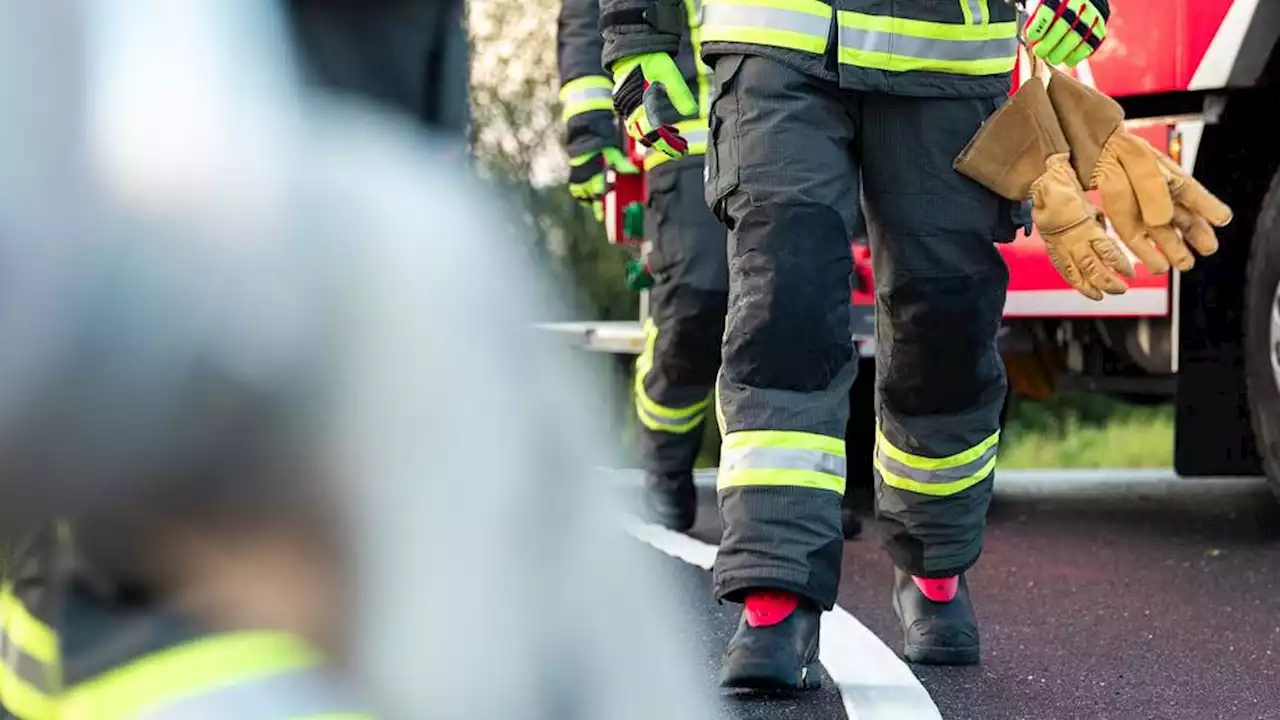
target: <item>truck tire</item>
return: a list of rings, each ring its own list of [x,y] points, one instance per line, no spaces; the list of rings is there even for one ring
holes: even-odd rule
[[[1280,497],[1280,175],[1277,175],[1261,207],[1252,241],[1246,286],[1245,347],[1245,371],[1252,424],[1265,471],[1272,489]]]

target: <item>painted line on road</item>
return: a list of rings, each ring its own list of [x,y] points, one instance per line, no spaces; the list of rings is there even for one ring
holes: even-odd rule
[[[846,610],[837,606],[822,616],[819,659],[841,694],[846,714],[850,720],[941,720],[940,712],[928,693],[905,662],[865,626]],[[717,551],[716,546],[653,524],[634,520],[626,527],[629,534],[665,554],[708,571],[712,569]]]

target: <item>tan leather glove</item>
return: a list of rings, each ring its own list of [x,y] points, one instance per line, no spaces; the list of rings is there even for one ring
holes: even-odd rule
[[[1032,218],[1045,242],[1049,257],[1062,277],[1078,291],[1094,300],[1101,300],[1105,294],[1123,294],[1128,287],[1120,276],[1134,277],[1134,269],[1119,245],[1106,233],[1098,212],[1086,199],[1070,163],[1068,145],[1054,113],[1043,82],[1033,77],[999,110],[993,114],[955,160],[955,169],[1007,199],[1018,201],[1032,197]]]
[[[1055,69],[1047,92],[1071,149],[1073,165],[1084,188],[1099,190],[1105,212],[1124,244],[1154,273],[1166,273],[1171,265],[1185,271],[1195,265],[1192,250],[1203,256],[1217,251],[1218,243],[1210,225],[1225,226],[1232,218],[1231,210],[1166,156],[1123,128],[1124,112],[1114,100]]]

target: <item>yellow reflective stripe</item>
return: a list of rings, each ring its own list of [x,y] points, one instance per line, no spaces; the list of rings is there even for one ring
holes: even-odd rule
[[[710,104],[710,80],[712,72],[701,57],[702,47],[700,13],[701,15],[700,0],[685,0],[690,32],[690,42],[697,79],[699,108],[699,116],[704,118],[708,116]]]
[[[977,42],[989,40],[1016,39],[1017,22],[1009,22],[981,25],[963,25],[951,23],[943,23],[844,11],[839,11],[838,16],[840,26],[915,38],[964,42]]]
[[[59,715],[57,705],[54,698],[42,692],[24,680],[6,665],[0,667],[0,706],[19,720],[62,720],[63,716]]]
[[[841,48],[839,54],[839,62],[865,68],[895,72],[924,71],[976,76],[983,75],[997,75],[1011,72],[1015,63],[1012,58],[1008,60],[946,61],[917,58],[906,58],[885,53],[862,51]]]
[[[250,680],[285,671],[320,665],[320,655],[290,635],[273,632],[244,632],[196,640],[147,656],[73,688],[62,697],[58,720],[127,720],[160,702],[172,701],[176,697],[205,692],[217,687]]]
[[[574,116],[587,112],[604,110],[613,111],[612,90],[612,80],[604,76],[585,76],[570,81],[561,87],[559,97],[562,107],[561,122],[566,122]]]
[[[812,450],[844,458],[846,454],[844,440],[813,433],[793,431],[751,430],[728,433],[724,439],[724,449],[728,451],[754,447],[761,448],[782,448]]]
[[[743,469],[719,473],[717,480],[717,490],[724,490],[735,487],[795,487],[830,491],[840,494],[844,494],[846,482],[843,478],[816,471],[789,469],[778,470],[762,469]]]
[[[637,383],[637,391],[636,396],[645,411],[654,417],[676,421],[687,419],[695,415],[701,415],[710,403],[710,396],[687,407],[675,408],[664,406],[654,401],[644,392],[642,383]]]
[[[686,434],[697,428],[705,420],[705,413],[700,413],[684,421],[675,421],[656,418],[649,414],[643,406],[637,403],[636,408],[638,418],[645,427],[652,431],[673,434]]]
[[[1011,72],[1016,58],[1016,22],[973,25],[943,23],[870,15],[863,13],[839,12],[839,62],[860,67],[896,72],[926,71],[965,75],[991,75]]]
[[[723,440],[720,471],[717,478],[717,490],[750,486],[798,487],[825,490],[843,494],[845,487],[846,465],[844,440],[812,433],[788,431],[750,430],[725,433]]]
[[[677,434],[684,434],[696,428],[705,419],[705,410],[711,401],[710,396],[689,406],[681,408],[672,408],[659,404],[648,396],[644,388],[644,380],[652,367],[654,350],[658,333],[658,329],[651,319],[646,319],[644,327],[645,345],[637,361],[633,388],[637,417],[645,427],[653,431]]]
[[[956,494],[984,480],[994,471],[998,459],[994,456],[977,471],[970,475],[956,480],[942,483],[925,483],[895,474],[886,469],[885,465],[879,457],[874,458],[874,465],[886,485],[901,490],[932,496],[948,496]]]
[[[965,25],[970,25],[974,24],[973,12],[970,4],[973,0],[958,0],[960,5]]]
[[[713,42],[717,41],[764,45],[819,54],[825,51],[826,39],[787,31],[750,28],[714,27],[703,30],[703,42]]]
[[[999,443],[1000,430],[996,431],[975,446],[956,454],[940,458],[932,458],[911,454],[899,449],[887,440],[880,428],[877,428],[877,451],[911,468],[926,471],[935,471],[958,467],[975,461]]]
[[[704,5],[700,38],[702,42],[738,42],[772,46],[819,54],[826,50],[832,15],[831,6],[818,0],[707,0]]]
[[[569,81],[562,86],[559,92],[559,98],[561,102],[566,102],[572,94],[594,89],[602,89],[611,94],[613,87],[613,80],[605,75],[592,75],[577,78]]]
[[[59,646],[56,631],[33,615],[12,592],[10,583],[5,583],[0,589],[0,625],[7,639],[32,658],[47,665],[57,665],[59,658]]]
[[[611,95],[610,97],[594,98],[591,99],[564,105],[562,109],[561,119],[562,123],[567,122],[573,117],[589,112],[598,111],[607,111],[611,112],[615,109]]]
[[[988,0],[976,0],[981,14],[981,23],[986,24],[990,23],[990,15],[988,3]]]
[[[719,433],[722,438],[727,437],[727,425],[721,401],[720,378],[720,374],[717,375],[713,391],[715,407],[715,412]]]

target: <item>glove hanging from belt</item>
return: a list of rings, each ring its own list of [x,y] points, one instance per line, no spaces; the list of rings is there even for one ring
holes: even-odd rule
[[[1164,154],[1123,128],[1124,111],[1113,99],[1056,70],[1048,87],[1048,95],[1071,150],[1073,166],[1083,187],[1100,191],[1104,210],[1123,243],[1154,273],[1166,273],[1171,265],[1184,272],[1194,265],[1192,250],[1205,257],[1217,251],[1218,242],[1211,226],[1225,226],[1232,218],[1232,210]]]
[[[1134,269],[1120,246],[1106,233],[1100,212],[1088,202],[1071,166],[1068,145],[1055,116],[1042,80],[1034,77],[1025,82],[1011,100],[989,118],[956,159],[955,169],[1007,199],[1019,201],[1031,196],[1033,221],[1045,242],[1049,257],[1060,275],[1079,292],[1097,301],[1107,294],[1123,294],[1128,288],[1121,276],[1134,277]]]

